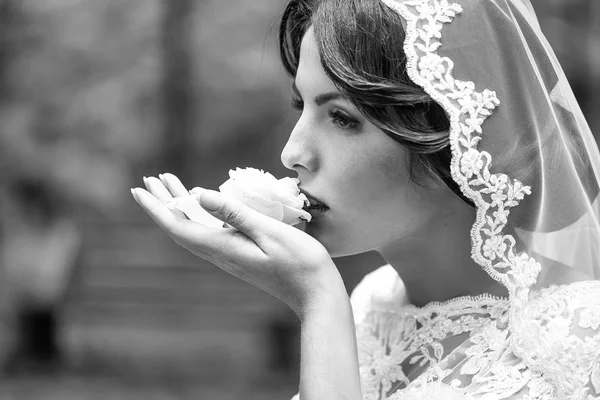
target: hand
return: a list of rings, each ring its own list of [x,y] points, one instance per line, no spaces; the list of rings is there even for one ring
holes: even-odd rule
[[[152,177],[144,179],[148,191],[141,188],[132,189],[132,194],[138,203],[159,226],[178,244],[194,254],[213,263],[225,271],[262,289],[287,303],[301,318],[325,298],[347,296],[341,277],[326,249],[316,240],[302,231],[260,213],[231,198],[227,198],[216,191],[206,190],[198,195],[199,203],[210,213],[235,229],[208,227],[189,220],[179,211],[172,211],[160,201],[190,194],[178,178],[171,174],[162,174],[159,179]]]

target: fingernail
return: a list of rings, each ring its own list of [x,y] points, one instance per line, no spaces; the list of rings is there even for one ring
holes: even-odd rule
[[[198,196],[202,193],[206,191],[206,189],[198,187],[195,187],[189,191],[190,194]]]
[[[164,181],[164,175],[163,174],[159,174],[158,176],[161,181]]]
[[[147,184],[147,177],[145,176],[143,176],[143,181],[146,186]]]
[[[222,197],[218,192],[212,191],[206,191],[201,194],[200,201],[201,206],[206,209],[210,211],[216,211],[220,209],[223,205],[224,201]]]
[[[137,201],[137,194],[134,188],[129,189],[131,190],[131,193],[135,200],[136,199]]]

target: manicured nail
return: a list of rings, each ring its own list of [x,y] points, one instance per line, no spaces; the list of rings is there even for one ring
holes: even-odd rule
[[[136,199],[137,201],[137,194],[135,189],[133,188],[129,189],[131,190],[131,193],[135,200]]]
[[[145,176],[143,176],[143,181],[146,186],[148,185],[147,181],[147,177]]]
[[[201,194],[200,199],[200,203],[202,207],[210,211],[217,211],[223,206],[224,202],[223,197],[218,192],[212,191],[206,191]]]
[[[198,187],[194,187],[196,188],[192,188],[189,192],[190,194],[198,196],[202,193],[206,191],[206,189]]]

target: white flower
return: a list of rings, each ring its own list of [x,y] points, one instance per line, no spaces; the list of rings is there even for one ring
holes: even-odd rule
[[[484,121],[482,118],[473,117],[471,118],[466,118],[465,121],[466,125],[470,127],[472,130],[478,132],[480,135],[482,132],[481,124],[482,125]]]
[[[428,38],[441,38],[441,24],[434,20],[431,20],[431,21],[423,26],[423,29],[427,35]]]
[[[460,92],[462,96],[469,96],[473,93],[475,89],[475,84],[471,81],[467,81],[455,80],[455,83],[457,88]]]
[[[507,224],[507,220],[509,213],[509,211],[501,207],[500,208],[501,204],[497,205],[500,207],[498,211],[494,211],[492,214],[494,218],[494,222],[497,224],[501,224],[503,225]],[[492,202],[491,207],[494,207],[494,204]],[[492,195],[492,199],[493,197],[495,195]]]
[[[498,207],[503,204],[503,203],[507,198],[507,196],[501,191],[496,191],[491,194],[491,198],[492,202],[490,205],[492,207]]]
[[[525,194],[530,195],[531,193],[531,187],[529,186],[524,186],[520,181],[516,180],[515,179],[512,189],[509,193],[509,199],[512,200],[521,200],[523,199]]]
[[[219,187],[220,192],[227,196],[231,196],[259,212],[288,224],[295,225],[303,221],[310,221],[311,215],[301,208],[309,203],[305,195],[300,192],[297,179],[287,177],[279,180],[269,173],[250,167],[244,169],[229,170],[230,179]]]
[[[484,107],[485,109],[492,110],[497,107],[500,103],[500,102],[495,91],[490,91],[489,89],[485,89],[481,94],[481,103]]]
[[[501,236],[494,236],[486,240],[483,246],[483,253],[485,257],[491,260],[495,260],[497,256],[502,257],[507,247],[506,244]]]
[[[480,333],[473,335],[470,340],[474,344],[465,350],[465,354],[468,358],[461,368],[460,373],[472,375],[477,373],[483,368],[487,367],[498,359],[506,346],[508,330],[502,330],[497,328],[492,324],[483,329]]]
[[[443,65],[444,59],[436,54],[431,53],[421,58],[418,64],[421,76],[431,81],[435,79],[441,79],[447,68]]]
[[[419,18],[422,19],[426,19],[435,13],[435,9],[430,5],[426,3],[419,5],[415,8],[419,14]]]
[[[474,174],[478,174],[483,167],[483,161],[480,154],[476,149],[470,149],[463,153],[460,163],[461,165],[460,170],[467,178],[471,178]]]
[[[533,258],[529,257],[526,253],[523,253],[514,259],[514,262],[511,270],[509,273],[514,276],[517,283],[522,287],[529,287],[535,283],[538,275],[541,269],[541,265]]]
[[[278,180],[270,173],[250,167],[243,169],[238,168],[229,171],[230,178],[219,187],[220,192],[224,195],[235,199],[255,210],[290,225],[295,225],[305,221],[310,222],[311,214],[303,210],[303,206],[309,204],[308,200],[304,194],[300,193],[298,186],[299,181],[295,178],[286,177]],[[200,193],[206,189],[200,188],[195,188],[190,191],[192,195],[179,197],[166,201],[165,204],[171,209],[177,209],[185,213],[190,220],[212,227],[223,227],[223,222],[214,217],[200,206],[196,197]]]
[[[473,113],[474,113],[478,105],[475,99],[471,96],[472,91],[471,93],[466,94],[462,97],[458,98],[458,102],[461,107],[461,108],[460,112],[464,114],[468,112]]]
[[[600,305],[596,304],[597,305],[592,305],[584,309],[580,314],[580,319],[579,326],[584,329],[586,328],[596,330],[600,327]]]
[[[490,176],[489,182],[493,187],[493,191],[498,192],[502,192],[507,186],[508,180],[508,176],[504,174],[495,174]]]

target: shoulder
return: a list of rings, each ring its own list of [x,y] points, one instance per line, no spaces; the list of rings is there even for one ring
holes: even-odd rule
[[[387,264],[369,273],[365,276],[352,292],[350,299],[354,313],[354,318],[356,323],[360,323],[363,319],[367,311],[376,310],[398,310],[407,303],[406,294],[404,284],[394,268],[391,265]]]
[[[534,293],[519,313],[513,317],[512,326],[513,344],[515,351],[528,365],[532,369],[543,374],[547,379],[554,383],[559,393],[578,393],[582,395],[594,393],[600,394],[600,281],[581,281],[568,284],[546,288]]]

